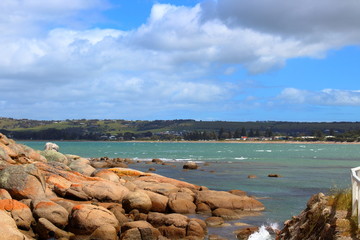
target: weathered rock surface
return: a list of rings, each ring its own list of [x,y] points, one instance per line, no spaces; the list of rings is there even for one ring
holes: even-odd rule
[[[124,208],[126,212],[130,212],[132,209],[136,209],[140,211],[141,212],[147,212],[151,209],[152,205],[152,202],[149,196],[143,191],[137,190],[133,192],[129,192],[124,198],[122,202]]]
[[[76,171],[82,174],[87,176],[91,176],[93,172],[95,172],[96,169],[91,166],[89,160],[83,158],[72,161],[69,165],[69,167],[74,171]]]
[[[120,178],[117,174],[112,171],[105,169],[103,169],[99,171],[93,173],[93,176],[96,177],[102,178],[110,181],[118,183],[120,182]]]
[[[308,202],[305,210],[301,212],[299,216],[293,217],[291,220],[287,220],[284,224],[284,228],[278,233],[277,239],[286,240],[314,239],[323,240],[328,240],[337,239],[335,236],[335,228],[336,224],[332,224],[334,219],[332,215],[332,210],[328,203],[328,197],[321,193],[312,196]]]
[[[29,207],[26,205],[16,200],[10,199],[2,199],[4,200],[0,200],[0,210],[8,212],[12,218],[13,218],[18,228],[26,230],[29,230],[32,222],[34,221],[32,213]]]
[[[40,199],[42,200],[34,200],[32,204],[33,204],[33,212],[35,217],[38,218],[44,218],[50,221],[51,223],[60,228],[64,228],[68,223],[69,212],[63,207],[60,205],[55,203],[55,202],[45,199]]]
[[[13,219],[3,211],[1,209],[0,211],[0,225],[1,239],[21,240],[30,240],[30,239],[20,232],[18,229],[14,219]]]
[[[30,198],[31,199],[41,198],[45,198],[45,189],[46,187],[44,178],[38,168],[33,164],[26,164],[24,165],[16,165],[10,166],[4,169],[0,173],[0,188],[3,188],[7,190],[13,198],[18,199]]]
[[[118,230],[120,225],[113,213],[103,207],[86,204],[81,204],[74,206],[72,212],[70,216],[70,220],[69,224],[74,233],[85,234],[90,234],[94,232],[98,227],[105,225],[112,226]]]
[[[66,165],[69,164],[69,160],[68,159],[65,155],[61,153],[56,151],[57,150],[45,150],[40,152],[40,154],[46,158],[48,162],[58,162],[66,164]]]
[[[199,204],[200,202],[205,203],[212,209],[221,208],[234,209],[246,211],[260,211],[264,210],[264,205],[256,199],[246,196],[239,196],[232,194],[228,192],[208,190],[209,191],[201,191],[197,192],[196,200]]]

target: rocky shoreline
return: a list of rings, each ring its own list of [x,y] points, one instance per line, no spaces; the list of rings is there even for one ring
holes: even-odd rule
[[[223,220],[236,219],[258,213],[264,210],[264,205],[257,200],[246,195],[243,191],[235,190],[227,192],[210,190],[203,186],[199,186],[148,172],[143,172],[127,168],[127,164],[131,163],[132,159],[110,159],[106,158],[94,159],[86,159],[79,156],[62,154],[53,146],[49,146],[43,151],[36,151],[24,145],[18,144],[0,133],[0,216],[2,239],[49,239],[53,237],[57,239],[91,240],[141,239],[145,240],[154,239],[224,239],[220,236],[207,235],[207,228],[227,224]],[[236,234],[239,239],[247,239],[249,235],[258,229],[242,226]],[[160,160],[154,159],[153,164],[164,164]],[[199,214],[206,216],[205,221],[198,218]],[[193,169],[193,165],[186,169]]]

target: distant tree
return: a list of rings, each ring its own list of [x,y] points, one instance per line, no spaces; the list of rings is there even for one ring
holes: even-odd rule
[[[258,128],[257,130],[256,128],[255,137],[260,137],[260,133]]]
[[[242,127],[241,132],[241,136],[247,136],[247,133],[245,127]]]
[[[225,139],[223,138],[224,136],[224,128],[220,128],[218,135],[218,139]]]
[[[273,135],[272,130],[270,129],[266,129],[265,133],[265,137],[272,137]]]
[[[334,136],[335,136],[335,132],[334,129],[330,129],[329,134],[329,135]]]
[[[250,129],[248,136],[250,137],[254,137],[255,135],[253,131],[253,129]]]
[[[235,131],[233,137],[236,138],[240,138],[241,136],[241,131],[239,129],[235,129],[237,130]]]

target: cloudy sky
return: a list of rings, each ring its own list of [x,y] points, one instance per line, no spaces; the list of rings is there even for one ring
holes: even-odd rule
[[[182,119],[248,121],[265,120],[301,121],[360,121],[360,0],[305,0],[301,1],[263,0],[108,0],[0,0],[0,116],[5,117],[53,120],[86,118],[142,120],[167,119]]]

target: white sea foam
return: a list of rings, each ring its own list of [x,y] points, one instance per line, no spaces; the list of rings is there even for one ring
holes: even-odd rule
[[[272,150],[256,150],[256,152],[272,152]]]
[[[256,232],[249,236],[248,240],[273,240],[274,238],[267,229],[272,229],[269,231],[274,231],[278,230],[278,226],[279,227],[277,223],[272,223],[267,226],[263,225],[260,227],[259,231]]]
[[[245,160],[249,158],[244,157],[238,157],[234,159],[239,160]]]

